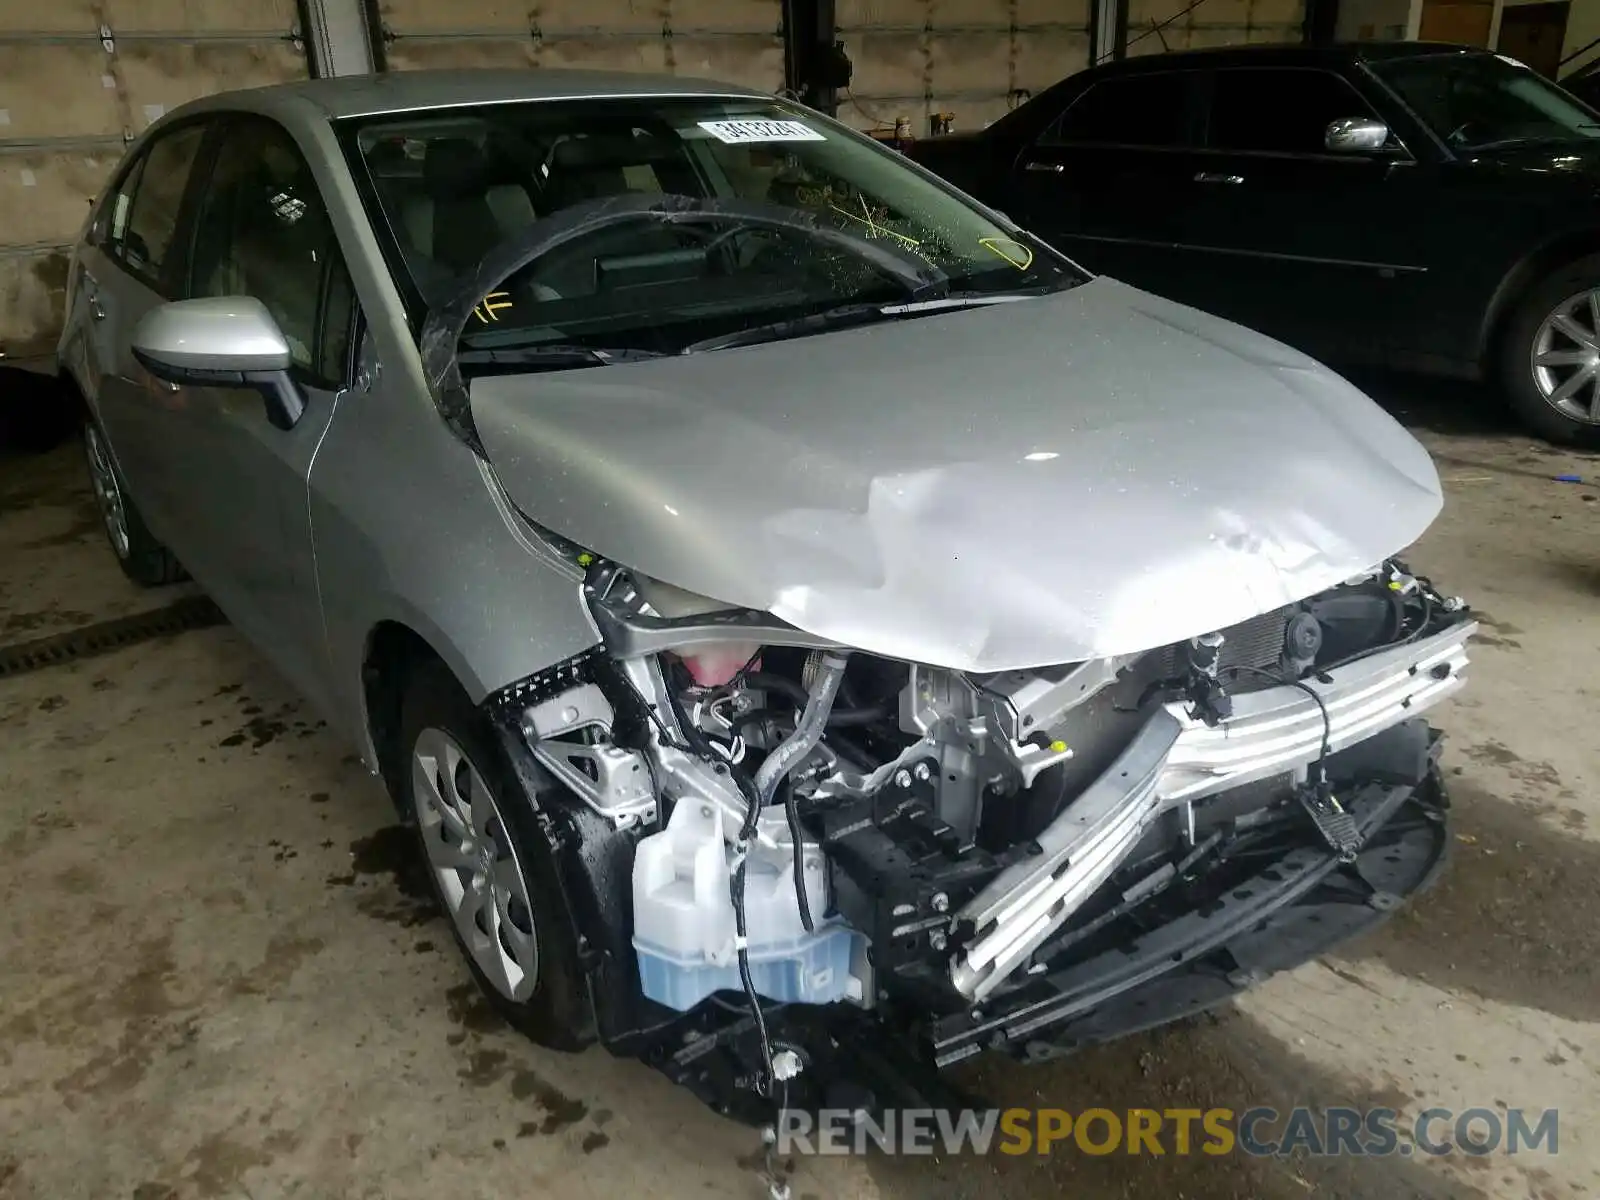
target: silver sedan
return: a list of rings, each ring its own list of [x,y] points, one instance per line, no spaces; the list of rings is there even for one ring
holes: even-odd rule
[[[825,1094],[844,1080],[889,1103],[898,1064],[941,1067],[988,1046],[1032,1058],[1192,1012],[1263,972],[1299,962],[1374,921],[1431,875],[1443,847],[1443,793],[1425,710],[1462,683],[1471,616],[1396,557],[1439,512],[1440,484],[1423,448],[1355,389],[1301,354],[1239,327],[1086,272],[1009,221],[833,119],[768,95],[675,79],[517,71],[327,80],[209,98],[172,112],[139,140],[92,211],[74,258],[61,357],[90,400],[87,458],[112,548],[131,578],[154,586],[191,573],[246,637],[327,714],[392,790],[477,983],[532,1038],[644,1057],[727,1112]]]

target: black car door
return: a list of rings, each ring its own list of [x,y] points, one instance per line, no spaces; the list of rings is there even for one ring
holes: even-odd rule
[[[1194,88],[1203,75],[1190,71],[1153,71],[1101,79],[1075,94],[1062,113],[1022,150],[1013,167],[1008,212],[1015,219],[1091,269],[1160,292],[1174,293],[1184,263],[1172,248],[1183,241],[1184,207],[1193,185],[1198,127]]]
[[[1413,155],[1392,135],[1382,149],[1336,152],[1328,146],[1328,127],[1337,120],[1381,118],[1371,103],[1341,74],[1317,66],[1219,68],[1209,82],[1204,148],[1196,155],[1196,195],[1187,215],[1189,238],[1210,260],[1207,280],[1193,300],[1210,310],[1316,353],[1341,358],[1384,358],[1392,348],[1398,322],[1426,272],[1426,238],[1419,235],[1418,222],[1426,215],[1425,194]]]

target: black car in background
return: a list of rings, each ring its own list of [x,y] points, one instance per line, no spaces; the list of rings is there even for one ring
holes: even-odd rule
[[[1495,378],[1527,425],[1555,441],[1600,441],[1600,114],[1516,61],[1487,51],[1421,42],[1321,47],[1251,47],[1142,57],[1085,70],[1044,92],[983,131],[918,141],[911,150],[918,160],[1098,271],[1257,328],[1334,363],[1378,363],[1442,374]]]

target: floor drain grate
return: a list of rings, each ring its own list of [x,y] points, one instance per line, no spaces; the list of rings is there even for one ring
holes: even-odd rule
[[[223,624],[227,619],[208,597],[196,596],[182,599],[160,608],[109,620],[67,632],[17,644],[0,646],[0,679],[61,665],[77,660],[111,652],[159,637]]]

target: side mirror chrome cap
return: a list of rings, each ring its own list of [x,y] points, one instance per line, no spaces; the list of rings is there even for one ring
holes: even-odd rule
[[[1388,143],[1389,129],[1385,123],[1376,119],[1351,117],[1334,120],[1328,125],[1325,132],[1325,145],[1328,150],[1337,153],[1357,153],[1381,150]]]
[[[227,376],[286,371],[291,366],[290,346],[274,318],[259,300],[245,295],[170,302],[151,311],[137,325],[131,339],[134,355],[155,375],[175,383],[224,383]]]

